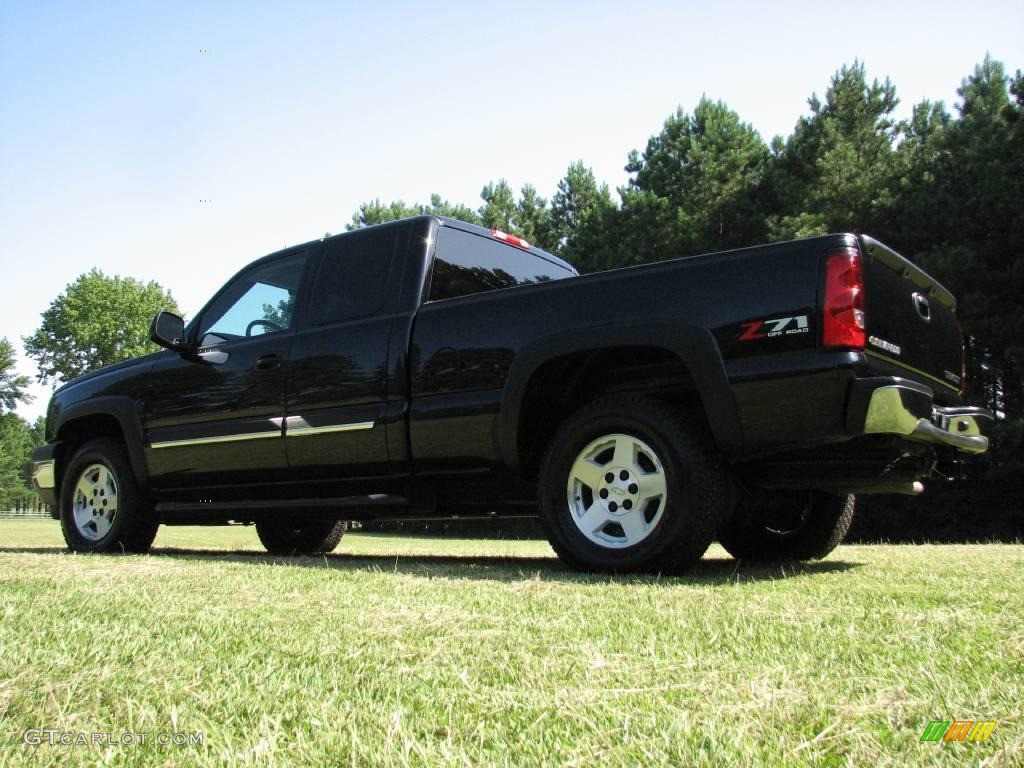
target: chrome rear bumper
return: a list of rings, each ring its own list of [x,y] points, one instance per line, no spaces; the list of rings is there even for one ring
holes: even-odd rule
[[[870,396],[864,421],[864,433],[869,434],[889,434],[902,436],[915,441],[947,446],[966,453],[979,454],[987,451],[989,443],[988,438],[982,434],[979,422],[993,420],[992,412],[976,407],[939,407],[931,405],[928,415],[921,413],[925,406],[920,389],[905,383],[895,383],[874,389]]]

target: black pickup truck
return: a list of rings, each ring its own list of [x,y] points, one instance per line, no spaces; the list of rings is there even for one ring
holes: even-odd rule
[[[147,551],[160,524],[252,522],[269,552],[284,554],[330,551],[350,520],[539,516],[556,552],[572,566],[604,570],[677,569],[697,561],[716,537],[735,557],[757,559],[822,558],[842,540],[852,518],[855,493],[918,493],[937,467],[949,475],[964,455],[987,450],[982,428],[990,413],[964,404],[962,342],[951,293],[915,265],[869,237],[838,234],[579,276],[570,265],[518,238],[449,219],[424,216],[367,228],[293,247],[258,260],[233,277],[188,324],[168,312],[155,317],[150,334],[162,351],[82,376],[55,392],[47,412],[47,444],[34,454],[34,486],[59,519],[69,548],[79,551]]]

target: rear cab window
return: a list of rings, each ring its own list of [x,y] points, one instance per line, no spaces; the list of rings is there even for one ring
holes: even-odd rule
[[[436,301],[501,289],[562,279],[576,276],[573,271],[528,251],[485,236],[462,231],[445,225],[439,229],[427,301]]]
[[[360,230],[327,240],[313,283],[310,306],[310,326],[318,326],[371,316],[379,311],[386,299],[399,229],[393,226],[379,226]]]

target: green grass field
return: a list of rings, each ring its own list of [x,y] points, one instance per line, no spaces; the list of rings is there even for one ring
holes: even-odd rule
[[[0,522],[0,765],[302,765],[831,766],[1015,766],[1024,764],[1024,575],[1024,546],[843,546],[824,562],[793,567],[740,567],[715,546],[690,577],[603,577],[566,572],[542,542],[471,541],[347,535],[332,556],[289,560],[264,556],[252,528],[164,528],[150,556],[89,556],[66,554],[56,522]],[[55,729],[70,734],[203,733],[202,746],[124,745],[26,745],[25,729]],[[931,719],[997,720],[999,724],[985,743],[921,743],[920,736]]]

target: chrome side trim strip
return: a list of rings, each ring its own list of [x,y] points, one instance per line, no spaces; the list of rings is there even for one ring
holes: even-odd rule
[[[375,421],[362,422],[318,427],[308,425],[302,417],[289,417],[286,423],[286,437],[298,437],[311,436],[334,433],[368,430],[372,430],[375,425]]]
[[[151,448],[156,449],[204,445],[221,443],[273,438],[280,438],[282,434],[278,431],[273,432],[245,433],[241,434],[178,440],[151,443]]]
[[[374,429],[375,421],[372,421],[316,427],[309,425],[302,416],[293,416],[286,419],[278,418],[271,419],[278,427],[284,420],[285,436],[292,437],[314,436],[324,434],[366,430]],[[246,433],[241,434],[156,442],[151,444],[151,448],[156,449],[193,446],[271,438],[277,438],[282,437],[282,433],[278,431],[272,432]]]

